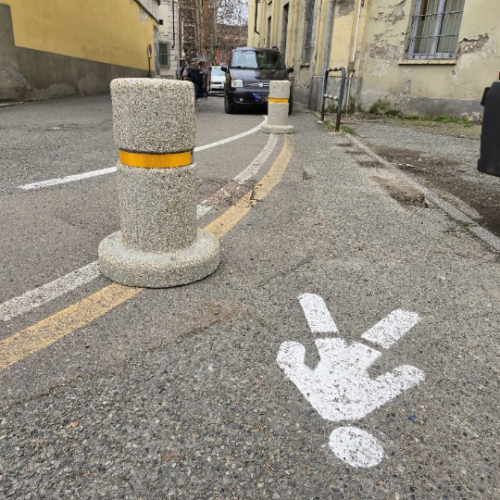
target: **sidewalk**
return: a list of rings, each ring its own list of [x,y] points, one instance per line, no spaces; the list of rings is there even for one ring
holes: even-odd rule
[[[254,499],[491,499],[500,497],[497,453],[500,442],[498,420],[500,316],[498,312],[500,272],[497,252],[435,204],[424,201],[429,195],[392,171],[346,135],[328,134],[312,113],[296,111],[290,118],[296,133],[284,139],[293,156],[280,183],[222,241],[222,265],[213,276],[183,288],[144,291],[114,314],[120,328],[108,333],[117,337],[130,330],[145,337],[144,353],[111,371],[68,383],[30,401],[11,405],[0,418],[2,446],[0,494],[11,498]],[[384,393],[388,402],[378,405],[376,397],[381,385],[368,392],[356,380],[359,365],[377,354],[382,354],[368,371],[372,380],[405,365],[406,387]],[[290,380],[306,372],[288,373],[279,359],[300,363],[300,355],[292,357],[299,344],[303,344],[307,366],[317,366],[319,348],[328,369],[301,387]],[[354,427],[362,432],[358,441],[344,441],[344,455],[338,447],[339,430]],[[373,330],[366,338],[361,335],[388,316],[386,347]],[[322,298],[331,318],[318,301],[307,307],[298,298],[306,293]],[[147,346],[150,332],[162,332],[166,341],[160,345]],[[140,322],[128,315],[133,308],[142,312]],[[357,459],[361,464],[380,459],[374,466],[352,465]],[[91,337],[98,324],[79,334]],[[348,346],[363,344],[354,355]],[[366,444],[371,436],[378,447]],[[334,372],[334,378],[317,389]],[[336,400],[327,397],[338,390]]]

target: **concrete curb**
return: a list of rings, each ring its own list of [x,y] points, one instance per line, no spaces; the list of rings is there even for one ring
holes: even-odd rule
[[[344,137],[388,169],[396,176],[412,186],[423,192],[427,202],[437,207],[443,211],[453,219],[463,225],[471,232],[494,250],[500,253],[500,239],[486,229],[475,222],[474,220],[427,188],[423,186],[400,170],[394,165],[375,153],[367,146],[351,134],[343,133]]]

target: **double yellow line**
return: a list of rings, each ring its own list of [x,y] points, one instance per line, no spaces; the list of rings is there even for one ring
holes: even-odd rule
[[[95,320],[134,296],[141,292],[144,288],[134,288],[116,284],[112,284],[53,315],[5,339],[0,342],[0,371],[49,346],[69,334]],[[258,184],[224,213],[204,228],[218,238],[222,238],[249,212],[254,204],[266,197],[269,193],[281,180],[292,155],[292,147],[286,135],[284,145],[278,157],[268,172]]]

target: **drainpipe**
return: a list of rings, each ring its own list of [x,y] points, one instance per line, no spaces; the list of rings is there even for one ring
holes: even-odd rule
[[[326,74],[325,75],[326,70],[329,66],[330,53],[331,47],[331,39],[333,34],[334,14],[336,0],[330,0],[329,5],[328,18],[327,23],[326,44],[324,56],[323,67],[323,78],[321,88],[322,90],[325,84]],[[321,105],[322,99],[322,95],[319,95],[319,102],[317,108],[319,110]]]
[[[171,47],[171,49],[174,49],[175,47],[176,36],[175,31],[175,0],[172,0],[172,18],[173,36],[173,43]]]
[[[349,71],[347,98],[346,108],[348,111],[351,97],[351,91],[353,75],[355,71],[355,67],[357,46],[358,41],[360,24],[361,10],[365,0],[359,0],[358,5],[358,11],[356,27],[354,42],[351,60],[347,62],[349,62],[349,69],[352,61],[352,70]]]

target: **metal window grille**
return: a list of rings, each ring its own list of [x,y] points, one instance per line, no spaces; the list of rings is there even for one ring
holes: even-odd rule
[[[306,9],[306,28],[304,40],[304,62],[308,63],[311,59],[312,51],[312,39],[314,20],[314,14],[315,0],[307,0]]]
[[[412,29],[408,53],[409,59],[452,59],[456,57],[456,51],[460,26],[463,13],[465,0],[416,0],[415,13],[413,17]]]
[[[170,42],[168,42],[164,43],[160,42],[159,47],[159,52],[160,66],[165,67],[170,67]]]

